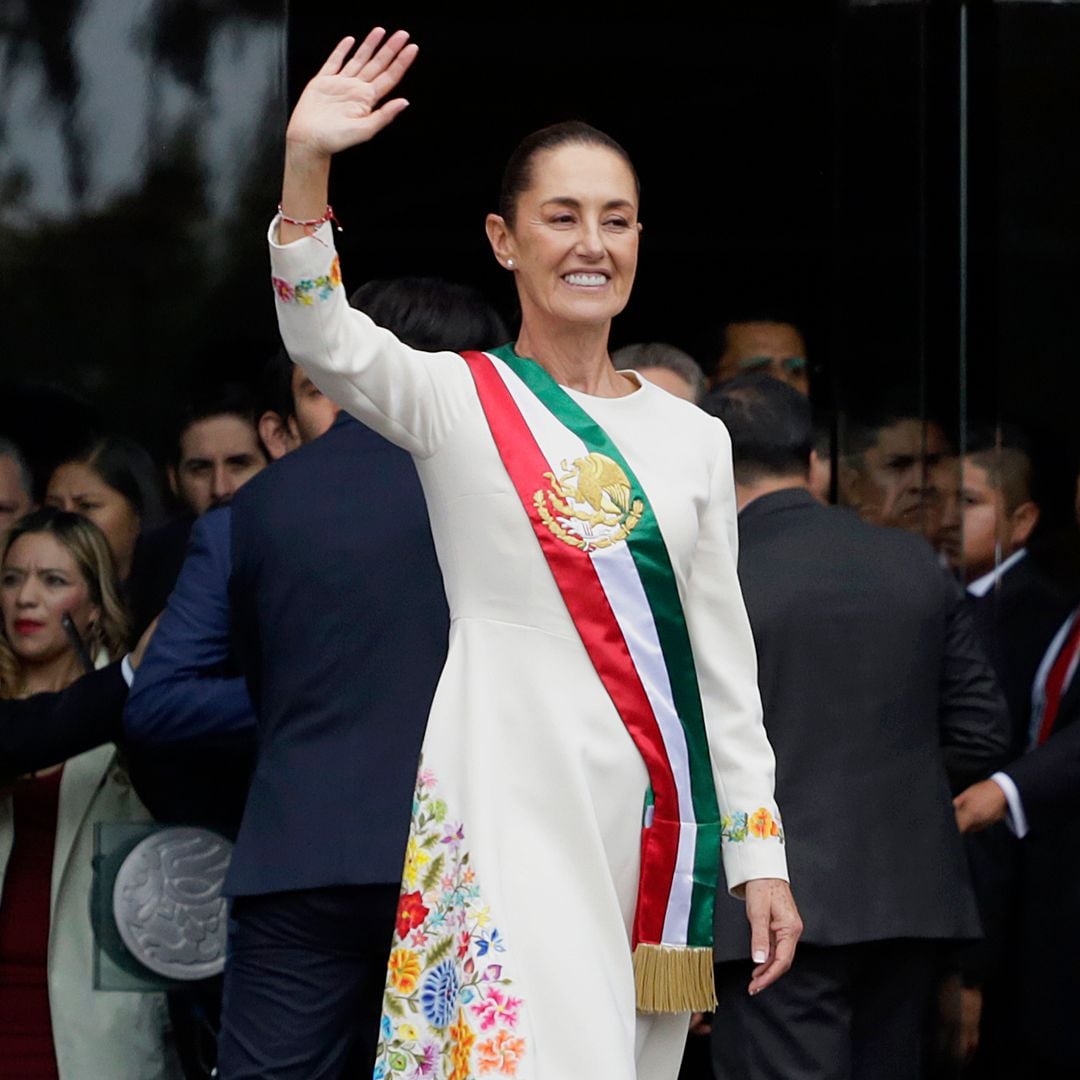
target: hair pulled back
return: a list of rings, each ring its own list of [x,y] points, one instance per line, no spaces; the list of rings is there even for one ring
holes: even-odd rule
[[[540,129],[525,137],[510,155],[503,174],[499,200],[499,213],[509,227],[514,228],[518,199],[532,186],[534,160],[539,153],[568,145],[598,146],[610,150],[625,163],[633,178],[636,192],[640,199],[640,181],[627,151],[612,137],[583,121],[564,121]]]

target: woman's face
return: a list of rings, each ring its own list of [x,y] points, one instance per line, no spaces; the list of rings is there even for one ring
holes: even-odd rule
[[[82,515],[99,527],[105,536],[115,559],[120,578],[125,579],[130,569],[132,556],[140,528],[139,515],[126,497],[106,484],[91,466],[79,462],[67,462],[55,469],[49,481],[45,499],[46,505]]]
[[[638,201],[633,173],[619,155],[605,147],[571,143],[536,154],[532,160],[532,184],[518,199],[513,229],[495,214],[488,218],[488,231],[496,256],[505,267],[511,259],[526,322],[536,318],[589,325],[606,323],[627,304],[635,275],[639,242]]]
[[[81,636],[86,639],[91,625],[101,614],[91,599],[90,589],[72,554],[63,543],[49,533],[28,533],[17,538],[9,549],[0,568],[0,607],[5,635],[17,657],[26,662],[41,663],[55,659],[71,648],[62,624],[63,615],[69,614]]]

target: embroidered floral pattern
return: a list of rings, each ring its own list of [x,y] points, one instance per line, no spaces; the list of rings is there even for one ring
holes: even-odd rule
[[[307,278],[292,284],[279,277],[272,277],[272,284],[279,301],[283,303],[296,303],[306,306],[312,306],[316,299],[323,302],[330,297],[334,289],[340,287],[342,283],[339,257],[335,256],[327,274],[321,275],[314,278]]]
[[[475,871],[471,866],[464,825],[451,819],[445,801],[437,795],[437,778],[430,769],[421,768],[414,797],[412,824],[388,970],[375,1073],[377,1080],[424,1078],[432,1080],[472,1080],[481,1075],[515,1077],[526,1052],[526,1040],[518,1031],[524,1002],[511,993],[512,980],[504,976],[504,956],[508,949],[488,907],[481,902]]]
[[[732,843],[742,843],[750,837],[761,839],[775,838],[784,844],[784,832],[779,822],[768,809],[762,807],[751,813],[741,812],[721,816],[721,840]]]

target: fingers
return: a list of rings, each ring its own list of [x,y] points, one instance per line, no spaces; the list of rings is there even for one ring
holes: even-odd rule
[[[391,34],[359,72],[359,77],[370,83],[375,81],[383,72],[387,70],[398,56],[407,46],[409,39],[409,34],[405,31],[399,30]]]
[[[778,979],[789,969],[793,961],[798,940],[802,932],[802,923],[787,883],[777,879],[757,879],[746,884],[746,907],[751,929],[751,953],[755,964],[748,990],[751,995],[757,994]]]
[[[798,938],[795,934],[778,932],[775,936],[771,959],[755,968],[748,988],[750,995],[755,995],[778,980],[790,967],[793,962]]]
[[[376,78],[372,85],[377,99],[383,96],[396,86],[413,62],[418,52],[418,45],[410,43],[398,53],[384,73]]]
[[[340,74],[351,77],[357,75],[372,57],[385,35],[385,29],[381,27],[375,27],[368,34],[352,56],[340,70]]]
[[[341,40],[329,56],[319,72],[320,75],[333,75],[338,73],[355,40],[352,36],[347,36]]]
[[[366,123],[369,127],[369,138],[387,126],[408,107],[409,103],[405,98],[398,98],[387,102],[370,114],[366,119]]]
[[[751,932],[751,958],[758,966],[767,964],[771,953],[770,930],[771,905],[768,893],[760,889],[749,887],[754,883],[748,883],[746,895],[746,910]]]

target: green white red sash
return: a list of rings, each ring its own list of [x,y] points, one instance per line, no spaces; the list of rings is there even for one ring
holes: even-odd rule
[[[592,663],[644,760],[650,783],[642,835],[641,871],[632,943],[639,1008],[649,1011],[705,1010],[715,1005],[712,975],[713,906],[720,861],[721,827],[693,654],[671,560],[649,501],[628,463],[602,428],[536,362],[518,357],[509,345],[490,353],[464,353],[495,443]]]

